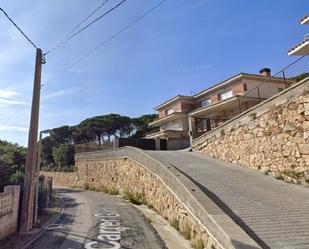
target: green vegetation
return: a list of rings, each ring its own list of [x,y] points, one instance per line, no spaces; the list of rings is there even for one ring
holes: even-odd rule
[[[173,218],[173,220],[171,222],[171,226],[175,228],[175,229],[179,231],[180,230],[179,225],[179,220],[177,218]]]
[[[20,146],[4,141],[0,140],[0,191],[2,192],[4,186],[12,184],[22,185],[23,181],[24,172],[26,156],[26,149]]]
[[[196,249],[204,249],[204,244],[202,240],[200,239],[194,242],[196,243],[193,244],[193,248]]]
[[[42,141],[42,160],[41,169],[47,171],[62,171],[66,172],[70,171],[74,171],[74,163],[75,145],[79,144],[90,143],[99,146],[107,142],[110,142],[114,136],[125,138],[139,138],[143,136],[152,129],[147,125],[157,117],[156,113],[142,116],[137,118],[131,118],[126,116],[122,116],[118,114],[107,114],[86,119],[76,126],[64,126],[53,129],[48,137],[45,137]]]
[[[123,197],[128,200],[133,204],[137,205],[146,204],[145,198],[144,198],[143,194],[136,192],[134,192],[130,190],[126,190]]]
[[[294,80],[297,82],[298,82],[308,77],[309,77],[309,73],[303,73],[297,76],[292,78]]]
[[[191,229],[189,224],[185,224],[183,230],[182,229],[181,233],[185,239],[190,240],[191,238]]]

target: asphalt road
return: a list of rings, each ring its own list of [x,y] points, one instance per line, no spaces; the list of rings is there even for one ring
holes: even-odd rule
[[[293,184],[288,184],[265,175],[254,170],[210,158],[194,152],[174,151],[144,151],[167,166],[173,166],[185,174],[199,186],[202,191],[206,194],[228,215],[250,235],[254,239],[259,243],[262,248],[283,249],[309,249],[309,187],[300,186]]]
[[[60,188],[56,190],[65,202],[65,207],[64,211],[61,215],[46,231],[40,238],[31,245],[28,249],[78,249],[82,248],[89,249],[93,248],[104,249],[124,249],[128,248],[133,249],[162,249],[166,248],[164,243],[159,236],[140,211],[135,208],[120,198],[97,192],[79,190],[79,189]]]

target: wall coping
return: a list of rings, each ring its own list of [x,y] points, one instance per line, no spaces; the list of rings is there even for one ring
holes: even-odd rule
[[[181,172],[167,162],[159,161],[147,154],[140,149],[132,147],[123,147],[115,150],[79,153],[75,155],[75,161],[103,160],[124,158],[128,158],[137,162],[162,180],[195,218],[222,248],[229,249],[238,249],[249,248],[254,249],[261,248],[254,240],[211,200],[200,188]]]
[[[268,112],[272,107],[276,106],[281,105],[288,101],[293,97],[297,97],[304,93],[304,91],[309,91],[309,76],[299,82],[287,88],[273,96],[245,111],[217,127],[211,131],[204,134],[194,139],[192,144],[192,148],[196,147],[204,142],[209,138],[214,136],[226,129],[230,128],[234,126],[248,121],[249,120],[245,118],[254,114],[256,118]]]

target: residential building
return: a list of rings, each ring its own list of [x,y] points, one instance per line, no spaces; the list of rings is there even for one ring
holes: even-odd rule
[[[289,50],[288,54],[291,55],[308,55],[309,53],[309,34],[306,34],[303,41]],[[300,20],[300,24],[302,25],[309,24],[309,14],[305,16]]]
[[[159,105],[155,109],[159,114],[159,118],[151,123],[150,126],[157,127],[157,131],[147,135],[146,138],[174,140],[187,140],[195,138],[207,132],[246,110],[281,91],[294,82],[292,80],[271,76],[271,69],[265,68],[258,74],[241,73],[236,75],[198,93],[192,96],[185,96],[179,95]]]

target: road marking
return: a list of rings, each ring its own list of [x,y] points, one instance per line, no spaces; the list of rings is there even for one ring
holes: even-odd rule
[[[97,236],[97,240],[91,241],[87,243],[84,245],[85,249],[91,249],[98,248],[97,245],[101,242],[105,243],[109,247],[100,247],[100,249],[120,249],[121,247],[120,241],[121,239],[121,233],[131,228],[129,227],[122,227],[120,221],[120,214],[114,211],[109,211],[104,209],[104,212],[100,213],[96,213],[94,216],[99,219],[99,232]]]

